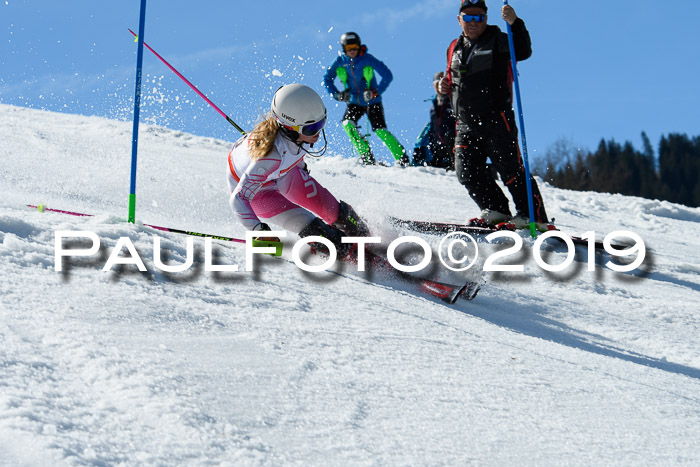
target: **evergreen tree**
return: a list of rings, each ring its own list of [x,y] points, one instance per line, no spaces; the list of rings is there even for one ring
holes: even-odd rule
[[[661,197],[670,201],[693,206],[700,206],[700,200],[698,186],[700,178],[700,138],[690,139],[686,134],[669,134],[668,137],[662,137],[659,147],[659,173],[661,184]]]
[[[654,155],[654,151],[646,134],[642,132],[643,151],[637,151],[630,142],[619,144],[613,140],[607,141],[601,140],[595,153],[585,153],[578,151],[570,151],[571,147],[560,140],[548,150],[545,176],[547,181],[556,186],[569,189],[616,193],[653,199],[660,198],[692,206],[700,206],[700,136],[692,140],[686,136],[674,134],[662,138],[659,147],[658,165]]]
[[[653,199],[659,197],[660,189],[660,183],[658,175],[658,166],[655,159],[653,148],[648,137],[644,131],[640,134],[643,142],[643,150],[640,161],[642,174],[640,182],[640,190],[639,195],[645,198]]]

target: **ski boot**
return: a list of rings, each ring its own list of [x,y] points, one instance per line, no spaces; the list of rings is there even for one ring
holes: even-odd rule
[[[340,205],[338,218],[333,226],[345,233],[346,236],[357,237],[365,237],[370,235],[370,231],[367,225],[349,204],[341,200],[339,203]]]
[[[513,230],[526,229],[530,228],[530,218],[523,215],[517,215],[508,221],[497,224],[497,229]],[[546,232],[552,230],[558,230],[554,225],[548,222],[535,222],[535,227],[537,231],[542,232]]]
[[[310,236],[319,236],[328,239],[335,247],[337,254],[337,258],[343,261],[353,262],[357,262],[357,244],[347,243],[342,243],[341,239],[345,236],[342,231],[335,227],[328,225],[319,218],[316,218],[298,234],[302,238]],[[308,243],[312,253],[327,257],[331,256],[328,248],[325,244],[318,242]]]
[[[468,220],[468,225],[476,227],[493,228],[507,221],[511,218],[510,214],[506,214],[493,210],[487,208],[483,210],[479,216]]]

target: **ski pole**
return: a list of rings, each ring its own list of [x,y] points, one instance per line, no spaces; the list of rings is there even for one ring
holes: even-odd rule
[[[506,22],[508,35],[512,71],[513,75],[515,92],[520,126],[520,131],[523,149],[523,161],[525,173],[528,202],[530,221],[530,232],[532,237],[535,238],[537,232],[535,223],[534,208],[532,198],[532,191],[531,178],[529,166],[526,137],[524,123],[524,119],[521,100],[517,67],[512,30],[510,23]],[[504,0],[504,6],[508,4],[508,0]]]
[[[245,240],[231,237],[228,237],[196,232],[148,224],[143,224],[144,226],[167,232],[176,233],[201,237],[210,237],[215,239],[237,243],[245,243]],[[50,212],[81,217],[94,217],[94,215],[70,211],[49,208],[41,204],[39,205],[26,205],[31,208],[36,209],[40,212]]]
[[[199,237],[208,237],[212,239],[246,244],[246,240],[242,239],[184,230],[148,224],[143,225],[157,230]],[[257,247],[272,247],[277,249],[273,256],[282,256],[283,245],[282,241],[259,240],[253,237],[252,242],[252,246]],[[48,208],[42,204],[38,205],[25,205],[28,207],[36,209],[40,212],[50,212],[74,216],[81,217],[94,217],[94,215],[70,211]]]
[[[148,44],[143,41],[143,45],[149,50],[180,78],[212,107],[243,135],[248,134],[239,126],[208,98],[200,91],[194,85],[153,49]],[[129,28],[129,32],[137,38],[139,37]]]

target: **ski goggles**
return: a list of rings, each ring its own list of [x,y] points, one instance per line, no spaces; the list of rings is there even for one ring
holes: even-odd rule
[[[292,130],[302,135],[310,137],[315,136],[324,128],[326,121],[325,116],[323,119],[317,122],[305,125],[292,126],[286,125],[282,125],[287,128]]]
[[[473,21],[479,23],[484,21],[485,17],[486,16],[482,14],[476,15],[462,14],[461,17],[464,22],[468,23]]]
[[[344,49],[347,53],[347,51],[355,50],[359,50],[360,46],[357,44],[349,44],[345,46]]]

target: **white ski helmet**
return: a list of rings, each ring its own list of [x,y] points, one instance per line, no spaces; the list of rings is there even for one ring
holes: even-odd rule
[[[300,84],[289,84],[281,87],[277,90],[272,100],[271,111],[281,125],[298,133],[308,136],[313,136],[319,133],[324,127],[327,114],[325,106],[320,96],[310,87]]]

